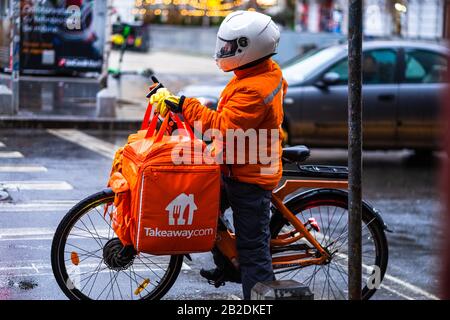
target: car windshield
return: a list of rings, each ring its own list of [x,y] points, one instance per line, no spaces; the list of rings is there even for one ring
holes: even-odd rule
[[[318,67],[342,52],[343,49],[340,47],[328,47],[330,48],[321,49],[314,51],[303,56],[298,60],[294,62],[283,68],[283,75],[286,80],[289,84],[296,84],[301,82],[308,78]]]

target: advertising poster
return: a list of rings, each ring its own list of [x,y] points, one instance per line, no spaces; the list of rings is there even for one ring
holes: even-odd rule
[[[0,71],[6,71],[10,66],[10,58],[11,38],[10,40],[11,32],[11,26],[9,14],[9,0],[0,0]]]
[[[107,0],[21,0],[21,68],[23,73],[30,74],[67,74],[90,73],[101,73],[103,61],[103,50],[105,41],[106,5]]]

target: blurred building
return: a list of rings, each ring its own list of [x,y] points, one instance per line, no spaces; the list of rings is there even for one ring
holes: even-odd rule
[[[295,30],[307,32],[317,32],[346,33],[348,22],[348,0],[113,0],[113,4],[117,9],[123,21],[131,21],[137,19],[152,23],[188,25],[214,25],[220,23],[222,18],[232,11],[242,9],[258,10],[271,15],[279,23]],[[364,0],[364,23],[366,35],[376,37],[388,37],[392,36],[430,39],[443,37],[445,29],[446,0]]]
[[[408,38],[442,38],[444,33],[445,0],[364,0],[364,30],[366,36],[383,37],[397,36]],[[348,0],[296,0],[296,30],[315,32],[329,32],[346,33],[348,22]]]

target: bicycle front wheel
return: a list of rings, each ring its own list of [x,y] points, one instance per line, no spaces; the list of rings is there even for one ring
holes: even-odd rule
[[[293,198],[285,204],[303,223],[307,223],[308,219],[314,218],[320,227],[320,232],[311,231],[315,238],[332,256],[329,262],[322,265],[315,265],[302,268],[291,267],[274,271],[278,280],[292,279],[309,286],[315,295],[315,299],[334,300],[344,300],[348,298],[348,194],[339,190],[320,189],[311,191]],[[370,206],[364,205],[362,212],[362,267],[363,275],[362,298],[366,300],[371,298],[381,284],[385,274],[388,262],[388,246],[383,224]],[[274,214],[271,223],[272,238],[276,238],[280,234],[295,233],[295,228],[279,214]],[[301,239],[298,243],[305,243],[306,240]]]
[[[83,200],[70,210],[62,220],[55,233],[52,245],[51,258],[53,272],[58,284],[67,297],[73,300],[138,300],[159,299],[163,297],[175,282],[183,264],[183,256],[178,255],[170,256],[154,256],[142,253],[124,255],[123,246],[115,234],[111,226],[110,214],[113,208],[114,193],[109,188]]]

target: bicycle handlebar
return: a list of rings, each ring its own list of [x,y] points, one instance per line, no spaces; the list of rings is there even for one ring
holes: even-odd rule
[[[156,84],[158,85],[156,86],[147,94],[146,98],[150,98],[152,95],[156,93],[158,89],[163,88],[164,88],[164,85],[160,83],[158,79],[155,76],[151,76],[151,79],[155,85]]]

